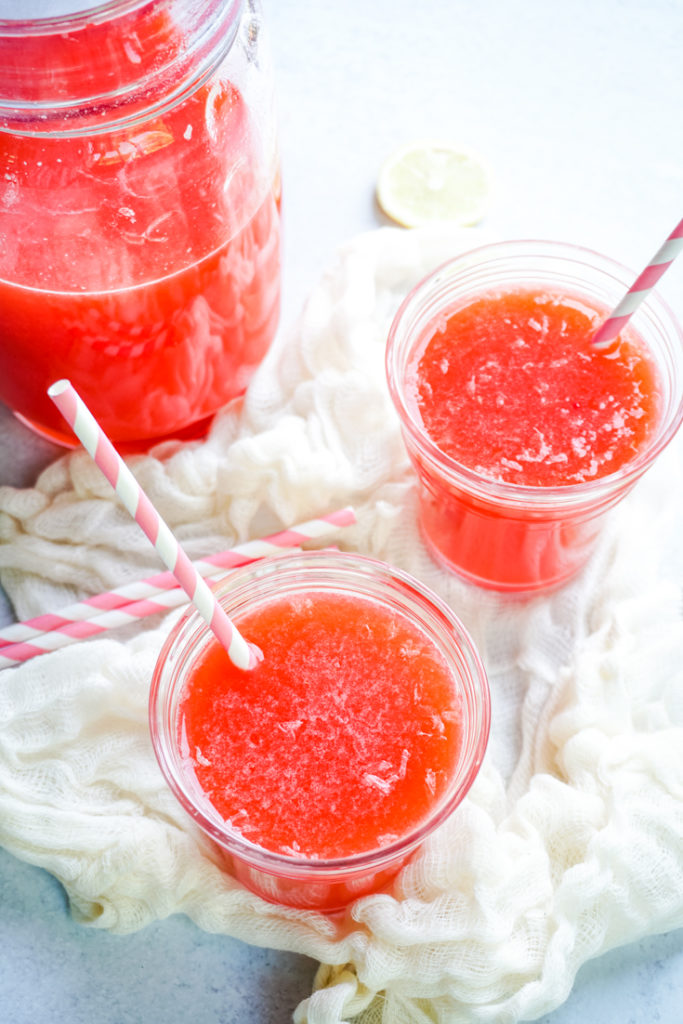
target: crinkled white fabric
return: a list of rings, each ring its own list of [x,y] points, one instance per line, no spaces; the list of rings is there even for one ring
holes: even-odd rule
[[[247,942],[304,953],[321,961],[314,993],[296,1010],[298,1024],[335,1024],[361,1012],[363,1021],[387,1024],[510,1022],[538,1017],[565,1000],[579,965],[610,947],[683,924],[683,551],[679,537],[683,500],[680,443],[672,446],[616,512],[591,563],[575,582],[550,596],[522,603],[470,589],[432,563],[416,532],[414,482],[385,385],[383,362],[387,328],[401,298],[422,275],[452,254],[479,241],[478,234],[445,229],[408,232],[385,228],[351,241],[316,288],[293,332],[267,358],[243,402],[219,415],[205,443],[166,446],[129,461],[142,484],[194,557],[352,502],[359,524],[339,536],[340,547],[380,557],[415,574],[452,604],[475,638],[489,672],[493,705],[492,739],[482,772],[461,808],[398,878],[392,892],[359,899],[342,918],[269,906],[220,871],[214,853],[166,789],[151,750],[146,717],[148,686],[157,651],[175,616],[55,652],[0,674],[0,842],[17,856],[48,869],[62,881],[79,920],[123,933],[180,910],[208,931],[231,933]],[[0,576],[22,619],[158,569],[155,555],[85,454],[76,451],[47,468],[32,490],[0,489]]]

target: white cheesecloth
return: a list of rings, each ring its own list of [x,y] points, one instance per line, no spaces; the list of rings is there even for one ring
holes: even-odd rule
[[[363,1024],[513,1023],[542,1016],[565,1000],[580,964],[612,947],[683,925],[683,483],[680,437],[614,513],[591,563],[574,582],[550,596],[517,602],[467,587],[431,562],[415,528],[415,485],[384,378],[384,348],[390,319],[409,288],[444,259],[481,241],[476,231],[381,229],[352,240],[313,292],[298,323],[270,353],[243,400],[219,415],[204,443],[164,445],[128,461],[140,482],[194,558],[352,503],[359,522],[331,539],[343,549],[369,554],[408,570],[450,602],[476,641],[490,677],[493,733],[483,769],[462,806],[398,878],[391,892],[361,898],[340,918],[269,905],[221,872],[213,851],[167,790],[153,755],[147,727],[148,687],[157,652],[178,612],[45,655],[0,674],[0,843],[19,858],[49,870],[64,884],[76,919],[110,931],[129,932],[174,912],[185,912],[202,928],[260,945],[303,953],[320,961],[315,990],[296,1010],[297,1024],[336,1024],[360,1013]],[[156,554],[84,452],[60,456],[30,489],[0,488],[0,578],[22,620],[159,570]]]

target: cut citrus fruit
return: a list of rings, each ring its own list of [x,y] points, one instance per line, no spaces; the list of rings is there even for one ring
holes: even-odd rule
[[[486,213],[489,200],[489,174],[481,159],[471,152],[448,143],[423,141],[410,144],[399,149],[388,158],[380,169],[376,190],[377,200],[381,208],[388,217],[405,227],[416,227],[433,221],[448,220],[465,227],[477,223]]]

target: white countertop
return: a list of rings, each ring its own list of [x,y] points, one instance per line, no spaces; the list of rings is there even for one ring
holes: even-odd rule
[[[373,191],[379,165],[395,147],[419,137],[447,138],[479,151],[492,168],[496,189],[486,226],[495,237],[553,237],[599,249],[640,270],[683,214],[683,134],[681,130],[683,6],[678,0],[578,0],[569,6],[531,0],[522,5],[503,0],[426,0],[420,5],[403,0],[265,2],[277,77],[284,179],[285,265],[282,330],[289,330],[310,288],[346,239],[387,222],[375,207]],[[315,963],[292,954],[252,948],[229,938],[205,935],[183,918],[172,918],[131,936],[113,936],[78,926],[70,919],[61,887],[54,879],[0,851],[0,1021],[7,1024],[182,1024],[191,1019],[207,1024],[285,1024],[299,1000],[309,994]],[[683,1010],[683,931],[626,946],[584,966],[566,1003],[545,1019],[543,1024],[570,1024],[598,1019],[603,1024],[678,1024]],[[0,407],[0,482],[25,487],[57,452],[51,445],[34,438]],[[683,317],[683,260],[663,280],[660,289]],[[10,618],[9,606],[0,604],[0,622]]]

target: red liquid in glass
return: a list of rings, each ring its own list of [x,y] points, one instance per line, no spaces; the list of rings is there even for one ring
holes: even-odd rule
[[[659,391],[656,371],[645,345],[633,330],[624,330],[617,345],[604,352],[591,345],[591,337],[607,312],[579,297],[535,289],[483,295],[431,325],[411,371],[414,400],[426,433],[444,454],[485,478],[536,488],[564,487],[596,480],[628,464],[643,449],[655,428],[659,413]],[[426,467],[421,510],[423,529],[437,554],[474,582],[514,590],[565,579],[585,560],[599,528],[594,512],[563,514],[560,503],[556,514],[540,518],[531,502],[513,507],[492,495],[489,501],[436,478]]]
[[[455,769],[461,742],[461,713],[451,670],[420,630],[376,601],[314,591],[305,597],[279,598],[238,618],[239,631],[263,650],[263,661],[248,673],[234,668],[223,649],[213,643],[189,674],[179,708],[180,747],[208,800],[245,840],[277,853],[313,860],[346,857],[389,845],[421,825],[444,796]],[[306,905],[304,884],[299,897]]]

